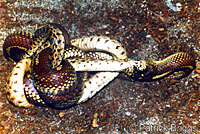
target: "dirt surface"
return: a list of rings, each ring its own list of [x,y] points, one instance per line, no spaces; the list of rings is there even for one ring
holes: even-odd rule
[[[199,70],[194,71],[187,77],[179,81],[166,79],[154,82],[145,83],[137,82],[131,82],[119,79],[113,81],[94,97],[85,103],[73,107],[65,110],[58,110],[50,108],[40,107],[36,107],[29,109],[24,109],[12,106],[7,100],[5,90],[6,78],[13,68],[14,64],[6,60],[3,56],[2,50],[0,50],[0,112],[0,133],[28,134],[37,133],[43,134],[48,133],[56,134],[67,133],[103,133],[107,134],[136,133],[200,133],[200,74]],[[76,2],[65,0],[43,0],[39,1],[33,0],[29,1],[23,0],[18,1],[10,0],[0,0],[0,45],[1,49],[6,36],[14,31],[21,31],[26,30],[33,31],[39,26],[51,22],[61,24],[67,28],[72,39],[92,35],[103,35],[113,37],[125,44],[128,52],[128,56],[136,60],[147,59],[160,60],[178,51],[189,52],[196,56],[197,62],[200,62],[200,19],[200,7],[199,0],[153,0],[149,1],[145,0],[110,0],[106,1],[102,0],[77,0]],[[180,7],[173,8],[177,5]]]

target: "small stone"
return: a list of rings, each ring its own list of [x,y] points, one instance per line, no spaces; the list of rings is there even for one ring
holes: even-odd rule
[[[96,113],[95,112],[94,117],[92,124],[92,127],[97,127],[98,126],[97,123],[97,119],[98,113]]]
[[[60,119],[61,118],[65,116],[65,113],[64,112],[60,112],[59,115]]]

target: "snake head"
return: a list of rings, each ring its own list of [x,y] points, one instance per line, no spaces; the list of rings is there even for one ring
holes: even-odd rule
[[[154,80],[162,79],[163,78],[168,76],[174,79],[178,80],[189,75],[192,71],[196,68],[195,59],[194,57],[187,53],[182,52],[178,52],[160,61],[153,61],[147,62],[148,64],[148,66],[154,66],[156,70],[155,70],[156,72],[152,78]]]
[[[178,79],[177,80],[187,76],[194,70],[196,66],[195,63],[195,58],[190,55],[187,53],[181,52],[179,52],[172,55],[171,55],[164,59],[160,61],[156,61],[148,60],[143,61],[143,68],[139,68],[136,66],[134,66],[125,70],[125,76],[128,80],[135,81],[143,81],[141,82],[148,81],[153,81],[161,79],[169,76],[174,79]],[[178,74],[178,75],[176,74],[177,72]]]
[[[66,28],[61,25],[56,23],[48,23],[52,26],[54,26],[58,28],[62,33],[64,37],[65,41],[65,43],[66,45],[71,44],[71,40],[67,30],[65,29]]]

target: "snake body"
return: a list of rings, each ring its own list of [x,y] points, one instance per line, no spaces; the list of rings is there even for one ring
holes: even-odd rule
[[[154,81],[173,74],[174,72],[183,71],[185,74],[178,78],[186,76],[195,68],[195,61],[193,57],[186,53],[180,52],[170,56],[160,61],[149,61],[147,60],[135,61],[127,57],[127,53],[122,44],[115,40],[104,36],[94,36],[75,39],[71,41],[67,32],[63,27],[57,24],[47,24],[37,29],[35,33],[21,32],[16,32],[8,36],[5,41],[3,47],[4,56],[9,60],[17,62],[8,79],[6,88],[8,100],[15,105],[21,107],[31,107],[35,105],[45,106],[49,106],[57,108],[66,108],[83,102],[94,96],[98,92],[106,85],[120,74],[122,76],[128,80],[133,81]]]

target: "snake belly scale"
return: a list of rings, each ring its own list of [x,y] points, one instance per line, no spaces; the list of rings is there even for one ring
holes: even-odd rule
[[[3,47],[3,52],[6,59],[16,62],[17,63],[9,76],[6,88],[8,100],[16,106],[23,107],[31,107],[35,105],[44,106],[48,106],[56,108],[66,108],[83,102],[94,96],[98,92],[105,86],[120,74],[124,78],[131,81],[154,81],[165,77],[171,75],[175,72],[181,71],[185,73],[176,79],[178,79],[186,76],[195,68],[195,59],[187,53],[181,52],[172,55],[160,61],[151,61],[147,60],[135,61],[127,57],[127,53],[124,47],[120,42],[105,36],[98,36],[84,37],[79,39],[75,39],[71,41],[67,32],[61,25],[55,24],[47,24],[37,29],[34,33],[24,32],[16,32],[8,36],[5,41]]]

